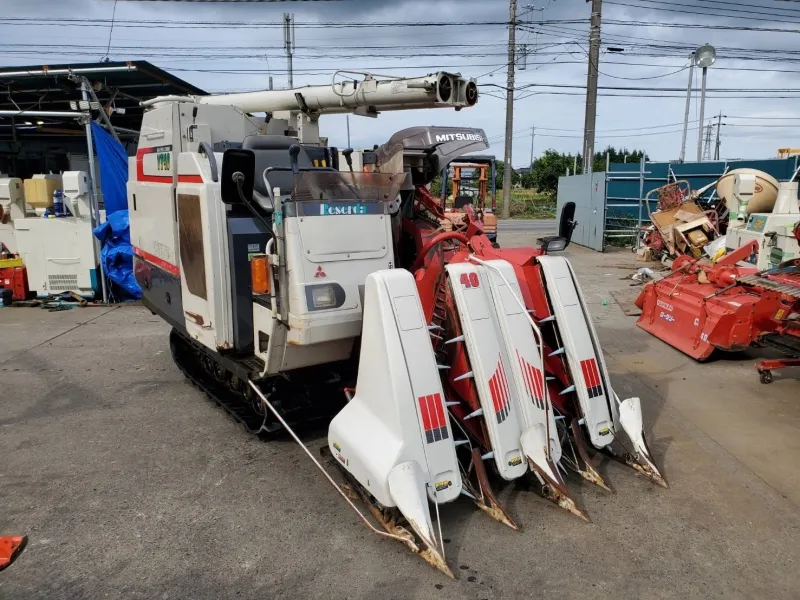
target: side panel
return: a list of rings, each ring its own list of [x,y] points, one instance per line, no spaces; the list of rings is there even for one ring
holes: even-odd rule
[[[561,456],[561,448],[556,426],[553,409],[549,396],[542,365],[541,350],[524,310],[524,300],[513,268],[508,262],[501,260],[487,261],[485,270],[486,278],[489,283],[496,313],[506,348],[509,375],[513,381],[519,401],[525,429],[535,427],[540,429],[543,441],[549,438],[549,443],[552,459],[557,463]],[[492,269],[498,269],[511,287]],[[523,307],[515,300],[514,295],[523,303]]]
[[[596,341],[590,321],[591,317],[586,310],[569,264],[563,257],[542,256],[537,259],[541,265],[548,293],[566,354],[568,365],[592,443],[600,449],[612,442],[615,420],[610,398],[611,390],[605,376],[606,371],[599,346]]]
[[[490,311],[484,292],[488,283],[475,266],[467,263],[450,264],[446,266],[465,338],[465,343],[495,457],[495,463],[501,476],[508,480],[520,477],[527,471],[527,463],[524,459],[520,439],[522,428],[521,416],[513,398],[508,379],[510,375],[503,361],[498,332]]]
[[[207,159],[196,153],[181,153],[178,158],[179,180],[177,192],[179,204],[183,196],[190,196],[195,193],[199,194],[201,217],[199,221],[202,231],[202,262],[205,273],[206,301],[210,326],[213,330],[214,342],[212,349],[230,349],[234,347],[230,272],[232,267],[229,253],[226,211],[220,195],[220,184],[212,182],[210,170]],[[189,259],[186,264],[197,261]],[[245,269],[249,271],[249,264]]]
[[[136,278],[142,288],[145,303],[171,320],[173,324],[184,325],[184,319],[179,279],[177,231],[177,210],[175,195],[177,165],[172,160],[171,148],[175,140],[173,118],[177,113],[177,105],[169,105],[145,112],[139,146],[135,158],[129,159],[129,178],[127,189],[131,239],[136,257],[134,267]]]
[[[215,186],[211,185],[179,183],[177,191],[179,251],[182,298],[187,332],[212,350],[233,348],[232,329],[229,317],[230,301],[229,265],[222,261],[227,258],[226,224],[216,209],[220,202],[215,196]]]
[[[400,464],[413,461],[424,470],[429,499],[440,503],[452,501],[461,493],[461,482],[449,418],[444,405],[444,396],[430,340],[413,277],[404,269],[374,273],[366,279],[364,330],[370,334],[363,337],[356,395],[331,422],[328,439],[332,453],[384,506],[397,506],[398,500],[390,491],[389,474]]]

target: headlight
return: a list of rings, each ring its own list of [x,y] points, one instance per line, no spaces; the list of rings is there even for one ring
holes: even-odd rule
[[[345,292],[341,285],[334,282],[322,284],[314,284],[305,286],[305,290],[307,310],[311,312],[315,311],[335,309],[344,305],[346,298]]]
[[[311,290],[311,296],[313,308],[317,310],[336,307],[337,303],[335,291],[333,285],[324,285],[320,286],[314,286]]]

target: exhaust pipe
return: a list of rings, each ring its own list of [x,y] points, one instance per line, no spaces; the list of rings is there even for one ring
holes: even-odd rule
[[[474,106],[477,102],[478,98],[478,92],[477,85],[475,81],[468,81],[466,87],[465,96],[466,104],[470,107]]]
[[[441,75],[438,81],[438,96],[441,102],[446,103],[450,101],[453,91],[453,82],[451,78],[447,75]]]

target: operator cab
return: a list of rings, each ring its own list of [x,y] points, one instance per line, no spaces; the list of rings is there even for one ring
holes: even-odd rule
[[[254,135],[246,137],[240,149],[227,151],[223,163],[223,202],[230,205],[239,204],[242,200],[236,191],[235,184],[227,174],[231,175],[238,170],[249,180],[243,182],[243,190],[250,192],[245,196],[251,199],[267,214],[273,214],[276,201],[279,205],[290,198],[294,185],[294,164],[298,171],[307,171],[315,169],[338,170],[338,152],[336,148],[325,148],[299,145],[295,138],[277,135]],[[273,199],[274,188],[280,189],[280,197]],[[293,147],[297,148],[295,157],[291,152]]]
[[[298,144],[295,139],[281,136],[255,136],[246,139],[241,148],[225,151],[220,179],[222,200],[228,207],[226,213],[234,267],[231,271],[238,337],[234,346],[239,353],[251,352],[263,361],[268,373],[349,359],[355,338],[360,337],[364,287],[367,274],[395,266],[390,221],[397,208],[396,198],[404,178],[403,174],[362,171],[338,171],[338,150]]]
[[[231,299],[233,322],[233,351],[243,354],[252,354],[256,350],[253,332],[253,284],[251,274],[251,262],[254,256],[266,253],[267,247],[274,235],[275,214],[281,211],[280,207],[292,197],[296,173],[316,170],[333,171],[329,165],[337,154],[335,149],[300,146],[294,138],[276,135],[255,135],[245,138],[241,147],[224,152],[220,181],[222,202],[228,206],[226,213],[228,237],[228,251],[231,261]],[[276,189],[280,193],[275,197]]]

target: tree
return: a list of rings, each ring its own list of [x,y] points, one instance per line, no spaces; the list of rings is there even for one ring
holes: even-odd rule
[[[567,170],[573,168],[574,156],[570,154],[562,154],[550,148],[534,161],[531,169],[530,180],[531,186],[543,193],[555,194],[557,190],[559,177],[565,175]]]
[[[441,175],[437,175],[431,182],[430,187],[430,191],[432,195],[438,198],[441,197],[442,187],[442,180]],[[447,196],[449,197],[452,193],[453,186],[452,179],[448,177],[447,184]]]
[[[609,156],[609,162],[614,163],[623,163],[625,162],[638,164],[643,156],[648,160],[647,156],[644,150],[630,150],[623,148],[619,149],[609,146],[605,149],[595,153],[593,163],[593,172],[605,172],[607,161],[606,155]]]
[[[496,184],[498,189],[502,189],[503,183],[504,172],[505,164],[502,160],[496,160]],[[512,185],[517,185],[515,184],[521,183],[521,177],[519,173],[515,171],[512,171]]]

